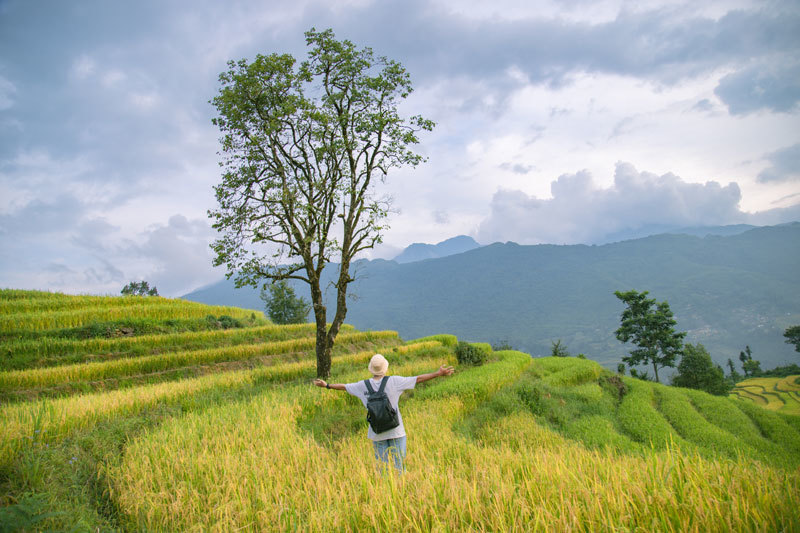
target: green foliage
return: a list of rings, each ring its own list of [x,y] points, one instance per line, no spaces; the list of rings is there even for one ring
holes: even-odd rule
[[[221,87],[212,102],[219,115],[212,121],[222,132],[223,173],[221,183],[215,187],[218,209],[208,212],[221,236],[213,244],[215,266],[226,265],[228,277],[235,276],[236,286],[260,286],[264,280],[296,279],[309,284],[316,325],[328,331],[317,339],[318,376],[327,377],[330,372],[330,352],[347,312],[347,286],[356,279],[350,275],[350,264],[358,254],[379,244],[387,227],[388,204],[373,190],[392,168],[418,165],[424,159],[410,148],[419,142],[418,132],[433,129],[434,123],[418,115],[405,119],[398,112],[399,103],[413,91],[409,75],[398,62],[376,56],[370,48],[357,48],[352,42],[336,40],[332,30],[305,32],[308,49],[307,59],[300,64],[289,54],[257,55],[253,61],[229,61],[227,71],[219,75]],[[338,274],[333,284],[336,289],[336,311],[328,329],[322,272],[331,261],[338,262]]]
[[[797,352],[800,352],[800,325],[796,325],[790,327],[786,329],[784,333],[784,337],[786,337],[786,343],[794,345]]]
[[[134,296],[158,296],[158,292],[155,286],[150,289],[148,281],[134,282],[132,281],[121,290],[121,295]]]
[[[46,495],[42,494],[26,494],[17,503],[0,508],[0,533],[9,533],[27,531],[39,531],[43,521],[66,514],[62,512],[53,512],[48,509],[48,504]]]
[[[293,288],[284,280],[279,280],[271,284],[267,290],[262,288],[261,295],[262,300],[265,302],[268,315],[273,322],[277,324],[296,324],[305,322],[312,306],[306,300],[301,297],[296,296]]]
[[[746,377],[755,377],[760,376],[762,372],[760,366],[760,361],[752,359],[752,353],[749,345],[744,349],[746,350],[740,352],[739,358],[742,363],[743,370]]]
[[[776,367],[772,369],[761,371],[760,376],[763,377],[785,377],[793,375],[800,375],[800,367],[796,364],[790,364]]]
[[[732,359],[728,358],[727,363],[729,370],[728,381],[734,385],[743,379],[741,374],[737,372],[735,365]]]
[[[206,321],[210,329],[222,329],[241,328],[245,326],[242,321],[234,318],[227,315],[223,315],[218,318],[213,315],[207,315]]]
[[[513,346],[509,342],[508,340],[499,340],[501,341],[496,341],[491,344],[492,351],[501,351],[514,350]]]
[[[556,357],[569,357],[570,354],[566,347],[562,342],[560,338],[557,341],[551,342],[551,356]]]
[[[491,347],[487,350],[486,346],[476,343],[471,343],[459,341],[455,349],[455,354],[459,364],[477,366],[484,364],[488,358]]]
[[[731,388],[731,383],[726,380],[722,368],[714,364],[710,356],[703,345],[699,343],[695,345],[686,343],[681,361],[678,366],[678,372],[672,379],[672,385],[676,386],[702,390],[715,395],[727,395]]]
[[[623,342],[633,342],[638,348],[631,351],[629,356],[623,357],[623,361],[632,366],[643,364],[652,364],[656,381],[659,381],[658,369],[666,366],[673,367],[675,360],[682,350],[682,339],[686,336],[685,332],[675,332],[674,327],[677,323],[666,301],[658,303],[655,299],[647,299],[647,290],[641,293],[632,290],[625,292],[615,291],[615,295],[627,306],[621,316],[621,326],[615,332],[617,339]]]

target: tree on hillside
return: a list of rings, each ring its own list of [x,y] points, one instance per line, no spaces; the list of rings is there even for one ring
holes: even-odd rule
[[[556,357],[568,357],[571,355],[567,349],[566,345],[562,343],[561,338],[556,341],[551,341],[551,356]]]
[[[280,280],[273,283],[267,288],[262,288],[260,296],[264,300],[269,317],[275,324],[291,324],[304,323],[312,306],[303,298],[297,297],[293,289],[286,280]]]
[[[228,70],[220,75],[221,89],[212,102],[219,115],[213,122],[222,131],[223,174],[221,183],[215,187],[218,208],[208,212],[221,236],[212,244],[215,266],[225,264],[237,287],[265,285],[270,280],[298,279],[309,285],[316,327],[317,376],[328,378],[331,365],[331,350],[347,312],[347,286],[355,280],[349,271],[355,256],[381,242],[390,201],[376,196],[375,186],[391,169],[419,164],[423,158],[411,149],[422,130],[432,130],[434,123],[419,116],[404,118],[398,114],[397,105],[413,91],[409,75],[398,62],[375,56],[371,48],[358,49],[351,41],[337,41],[332,31],[311,30],[304,35],[309,49],[307,59],[298,65],[292,55],[257,55],[254,61],[228,62]],[[329,327],[321,280],[324,268],[335,260],[339,266],[333,284],[336,291],[336,310]]]
[[[739,358],[742,363],[744,374],[745,372],[745,377],[755,377],[761,375],[760,361],[752,359],[752,353],[748,344],[743,352],[741,350]]]
[[[158,296],[158,292],[155,286],[150,289],[148,281],[136,282],[132,281],[121,290],[121,295],[149,296]]]
[[[731,383],[735,384],[742,380],[742,376],[738,372],[735,367],[735,365],[732,359],[728,358],[727,363],[729,370],[729,376],[728,378]]]
[[[631,367],[642,364],[651,364],[654,371],[655,381],[659,382],[658,369],[665,366],[674,367],[675,360],[682,352],[682,341],[686,334],[685,332],[675,332],[674,327],[676,323],[667,301],[658,303],[655,299],[647,299],[648,291],[640,293],[632,290],[625,292],[615,291],[615,295],[627,306],[621,316],[621,326],[615,332],[617,339],[623,342],[631,342],[638,347],[621,359]]]
[[[726,380],[723,370],[719,365],[715,365],[705,347],[700,343],[693,345],[688,343],[684,345],[682,358],[677,368],[677,373],[672,379],[672,385],[677,386],[702,390],[715,395],[725,395],[731,390],[731,384]]]
[[[785,330],[784,335],[787,339],[785,342],[789,344],[794,344],[796,352],[800,352],[800,325],[790,327]]]

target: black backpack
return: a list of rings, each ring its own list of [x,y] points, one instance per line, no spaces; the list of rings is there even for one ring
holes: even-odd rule
[[[392,407],[388,397],[384,391],[389,376],[384,376],[377,392],[372,388],[369,378],[365,382],[368,391],[367,400],[367,420],[375,433],[382,433],[396,427],[400,424],[397,410]]]

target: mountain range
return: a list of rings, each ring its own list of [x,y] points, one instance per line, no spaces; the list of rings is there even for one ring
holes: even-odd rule
[[[668,302],[678,322],[676,329],[687,332],[686,342],[702,342],[717,363],[724,364],[729,357],[738,365],[738,354],[748,344],[764,369],[799,361],[800,357],[781,335],[788,326],[800,324],[800,223],[768,227],[692,228],[680,234],[664,234],[600,245],[520,245],[512,242],[473,247],[464,252],[409,262],[378,260],[356,262],[352,268],[357,280],[351,284],[346,321],[359,329],[394,329],[407,339],[440,333],[452,333],[465,340],[507,344],[536,356],[549,354],[552,343],[560,339],[572,354],[582,353],[612,369],[633,346],[621,344],[614,335],[624,305],[613,295],[615,290],[649,291],[651,297]],[[188,300],[253,308],[264,308],[256,289],[234,289],[232,281],[223,281],[183,296]],[[334,289],[328,288],[329,313],[333,313]],[[307,299],[308,289],[302,283],[294,288]],[[333,277],[337,265],[328,265],[327,276]],[[467,240],[459,238],[454,243],[467,246]],[[405,253],[405,259],[426,255]],[[431,248],[419,247],[415,250],[430,252]]]

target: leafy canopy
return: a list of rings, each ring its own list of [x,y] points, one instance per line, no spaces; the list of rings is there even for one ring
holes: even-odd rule
[[[800,325],[796,325],[790,327],[785,330],[784,336],[788,340],[784,341],[789,344],[794,344],[796,352],[800,352]]]
[[[674,327],[676,322],[667,302],[658,302],[654,299],[647,299],[648,291],[640,293],[633,290],[625,292],[615,291],[615,295],[627,306],[621,316],[621,326],[615,332],[617,339],[623,342],[631,342],[638,347],[621,359],[631,367],[642,364],[652,364],[655,380],[659,382],[658,369],[665,366],[674,367],[677,356],[682,353],[682,341],[686,334],[685,332],[675,332]]]
[[[677,386],[702,390],[715,395],[727,395],[731,388],[731,383],[725,378],[723,370],[720,366],[714,364],[705,347],[699,343],[695,345],[687,343],[684,347],[683,355],[677,368],[678,372],[672,379],[672,385]]]
[[[349,267],[356,254],[380,244],[390,206],[388,198],[376,196],[375,187],[394,168],[417,165],[424,159],[410,148],[419,142],[418,132],[433,129],[434,123],[419,116],[401,117],[397,105],[413,91],[409,75],[398,62],[374,54],[370,48],[357,48],[350,40],[337,41],[331,29],[320,32],[312,29],[305,34],[309,49],[307,59],[300,64],[289,54],[257,55],[254,61],[228,62],[228,70],[220,75],[220,93],[211,101],[219,114],[213,121],[222,133],[223,173],[221,183],[215,189],[218,208],[208,212],[221,236],[213,244],[215,266],[226,265],[237,286],[263,286],[265,280],[297,279],[309,284],[317,330],[317,370],[319,377],[327,377],[330,369],[330,350],[345,316],[347,285],[353,281]],[[337,292],[335,316],[326,332],[326,311],[320,279],[326,264],[336,262],[340,268],[333,284]]]
[[[150,289],[148,281],[134,282],[132,281],[125,286],[121,291],[121,295],[149,296],[158,296],[158,292],[155,286]]]
[[[311,307],[309,303],[302,298],[296,296],[293,288],[289,286],[286,280],[281,280],[272,284],[266,289],[262,289],[261,294],[261,298],[265,302],[267,311],[270,318],[275,324],[296,324],[305,322]]]

